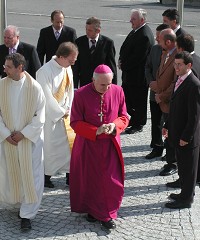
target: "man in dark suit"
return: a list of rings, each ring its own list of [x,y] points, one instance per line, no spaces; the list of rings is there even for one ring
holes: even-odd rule
[[[169,117],[166,125],[166,129],[163,130],[164,134],[168,134],[169,141],[175,149],[178,167],[178,173],[180,178],[181,192],[178,194],[170,194],[169,197],[175,201],[166,203],[165,206],[168,208],[178,209],[185,208],[190,208],[194,198],[198,164],[200,144],[200,82],[198,78],[193,74],[191,69],[193,61],[191,54],[185,51],[176,54],[175,59],[174,65],[176,73],[179,77],[175,85],[174,92],[171,99]]]
[[[64,25],[64,13],[60,10],[56,10],[51,13],[51,19],[52,25],[41,29],[37,45],[37,50],[41,64],[42,65],[50,60],[51,60],[52,56],[54,56],[59,46],[62,42],[66,42],[69,41],[74,43],[77,36],[76,37],[76,32],[74,29]],[[46,60],[45,58],[46,55]]]
[[[4,68],[3,66],[5,62],[5,57],[10,54],[12,53],[16,53],[16,52],[21,54],[25,57],[26,63],[25,70],[34,78],[35,78],[35,74],[36,72],[41,66],[36,49],[35,47],[29,44],[20,41],[19,38],[19,30],[16,26],[10,25],[5,28],[4,33],[4,44],[0,46],[0,76],[5,77],[6,77],[6,73],[4,72]]]
[[[170,8],[170,9],[165,10],[162,15],[163,19],[163,23],[168,24],[173,31],[175,32],[176,36],[178,36],[182,34],[185,34],[186,32],[182,27],[181,29],[180,22],[180,16],[178,10],[174,8]]]
[[[114,75],[113,78],[112,83],[117,84],[117,71],[115,59],[115,55],[116,53],[113,40],[107,37],[100,34],[101,28],[101,24],[100,20],[94,17],[92,17],[86,20],[86,35],[80,37],[76,39],[75,43],[76,43],[78,47],[79,53],[77,60],[73,68],[74,87],[77,88],[85,85],[92,82],[92,78],[94,70],[98,65],[103,64],[108,65],[111,69]]]
[[[192,67],[192,71],[197,78],[200,79],[200,58],[194,51],[195,42],[193,36],[189,34],[181,34],[181,35],[177,37],[176,42],[177,52],[187,51],[192,55],[193,61]],[[179,188],[180,186],[180,179],[178,179],[172,182],[168,182],[167,185],[166,183],[167,187],[175,188]],[[200,170],[198,172],[198,177],[197,181],[199,184],[200,180]],[[200,163],[198,166],[200,167]]]
[[[130,21],[132,25],[133,30],[129,33],[122,45],[120,50],[118,66],[122,71],[122,87],[124,91],[125,95],[127,110],[131,117],[129,127],[124,131],[129,134],[133,134],[137,132],[142,131],[143,127],[146,123],[147,119],[147,102],[148,88],[145,77],[145,65],[147,57],[151,49],[155,42],[153,34],[150,28],[146,23],[146,18],[147,12],[143,9],[133,9],[131,12],[131,17]]]

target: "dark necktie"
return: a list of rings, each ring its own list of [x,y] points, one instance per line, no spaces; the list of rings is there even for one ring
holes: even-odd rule
[[[93,54],[95,50],[96,46],[95,47],[96,41],[97,40],[90,40],[92,44],[92,46],[90,48],[90,53]]]

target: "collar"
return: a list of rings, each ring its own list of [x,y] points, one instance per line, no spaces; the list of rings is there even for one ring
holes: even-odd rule
[[[135,32],[139,30],[141,28],[147,24],[145,22],[144,24],[140,26],[140,27],[135,30]]]
[[[176,51],[176,47],[175,47],[168,52],[170,56],[174,51],[175,49]]]
[[[15,49],[17,52],[17,49],[19,45],[19,40],[18,40],[15,46],[11,48],[8,49]]]
[[[52,25],[52,27],[55,35],[55,32],[59,32],[61,35],[61,32],[63,28],[59,29],[61,30],[56,30]]]
[[[96,40],[96,44],[97,43],[99,38],[99,34],[98,34],[95,39],[88,38],[89,43],[91,44],[90,40]]]
[[[187,73],[181,76],[178,76],[184,81],[189,75],[190,73],[191,75],[192,70],[190,69]]]
[[[175,34],[180,28],[181,28],[179,24],[173,31],[174,31]]]

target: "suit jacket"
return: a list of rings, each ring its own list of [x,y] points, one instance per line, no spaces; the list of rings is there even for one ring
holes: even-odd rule
[[[158,44],[157,44],[152,47],[150,52],[147,58],[147,60],[145,66],[145,75],[147,83],[147,85],[151,84],[149,83],[156,80],[156,74],[160,64],[162,53],[162,47]],[[155,91],[154,93],[151,89],[150,91],[150,100],[155,102]]]
[[[44,62],[44,58],[46,55],[46,62],[48,62],[55,54],[59,46],[62,42],[66,42],[69,41],[74,43],[77,36],[76,37],[76,33],[75,29],[71,28],[67,26],[63,26],[61,33],[58,39],[59,40],[56,40],[52,25],[50,26],[49,26],[40,30],[40,33],[37,45],[37,50],[40,61],[43,66]]]
[[[198,78],[192,73],[183,81],[183,82],[173,94],[171,100],[170,105],[170,109],[168,121],[169,140],[173,147],[178,147],[180,139],[190,143],[185,147],[194,147],[200,145],[200,82]]]
[[[17,49],[17,53],[18,53],[22,54],[25,58],[26,62],[26,66],[25,69],[35,80],[35,75],[37,70],[41,67],[40,61],[35,47],[29,44],[23,42],[19,42],[18,48]],[[3,66],[5,62],[5,58],[9,53],[9,48],[7,47],[3,44],[4,45],[0,45],[0,76],[1,74],[3,78],[4,77],[6,76],[6,73],[4,73],[4,69]]]
[[[97,66],[101,64],[105,64],[109,66],[114,74],[113,81],[111,82],[117,84],[117,69],[116,65],[115,56],[116,53],[113,40],[107,37],[100,34],[99,37],[95,50],[92,55],[90,52],[88,39],[87,35],[82,36],[78,38],[77,37],[76,43],[78,47],[79,53],[77,60],[74,66],[73,65],[74,83],[74,87],[77,89],[79,85],[82,86],[92,82],[92,78],[94,70]]]
[[[184,29],[180,27],[175,34],[176,34],[177,37],[182,34],[186,34],[187,33]]]
[[[195,52],[193,55],[192,53],[193,61],[192,70],[195,76],[199,79],[200,79],[200,58]]]
[[[135,32],[134,30],[131,31],[126,38],[122,45],[120,49],[119,58],[121,62],[122,78],[122,82],[129,85],[143,86],[145,85],[146,87],[145,72],[145,65],[147,57],[151,49],[155,42],[153,34],[149,26],[146,24]]]
[[[175,56],[177,52],[176,49],[175,49],[171,55],[169,57],[168,61],[164,64],[166,58],[166,54],[168,53],[163,54],[162,57],[160,65],[156,75],[156,93],[159,94],[160,94],[161,103],[159,103],[161,110],[165,113],[169,113],[169,106],[171,95],[173,91],[174,85],[177,78],[173,64],[174,62]]]

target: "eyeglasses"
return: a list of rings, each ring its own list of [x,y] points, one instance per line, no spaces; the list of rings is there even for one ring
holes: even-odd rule
[[[184,65],[186,64],[182,63],[175,63],[174,61],[173,65],[174,67],[178,67],[178,68],[183,66]]]
[[[11,69],[13,67],[8,65],[3,65],[3,68],[6,69],[6,68]]]

